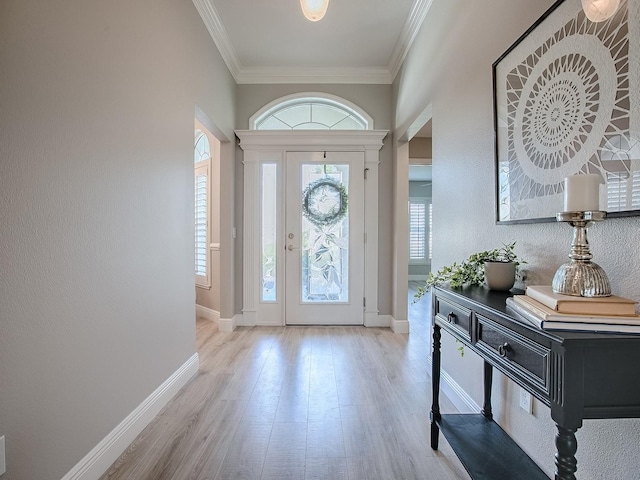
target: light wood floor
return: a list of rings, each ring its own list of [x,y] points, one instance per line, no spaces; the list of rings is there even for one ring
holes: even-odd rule
[[[199,320],[197,324],[197,346],[200,356],[200,372],[164,409],[102,478],[140,480],[182,479],[373,480],[425,479],[444,480],[469,478],[442,436],[438,453],[429,448],[430,379],[428,365],[428,322],[413,318],[411,335],[397,335],[386,329],[355,327],[326,327],[240,328],[230,333],[218,332],[211,322]],[[419,303],[410,307],[411,315],[419,317],[425,306]],[[454,407],[442,396],[441,407],[444,412],[455,411]]]

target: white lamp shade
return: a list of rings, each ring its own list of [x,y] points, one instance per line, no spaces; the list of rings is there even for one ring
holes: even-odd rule
[[[329,0],[300,0],[302,10],[306,18],[311,21],[317,21],[321,20],[324,16],[328,8]]]
[[[588,19],[593,22],[601,22],[609,18],[614,15],[620,4],[620,0],[582,0],[582,7]]]

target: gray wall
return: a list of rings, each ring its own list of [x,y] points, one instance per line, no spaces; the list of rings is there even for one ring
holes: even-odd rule
[[[409,145],[409,158],[431,159],[432,155],[432,137],[415,137],[410,140]]]
[[[512,226],[495,225],[492,95],[491,65],[553,2],[549,0],[534,2],[527,0],[494,0],[482,3],[465,0],[435,0],[429,16],[433,16],[423,26],[394,86],[394,94],[398,101],[395,118],[399,129],[411,123],[412,119],[430,103],[433,108],[433,152],[434,270],[463,259],[473,252],[497,246],[510,241],[517,241],[517,252],[529,261],[530,283],[550,283],[556,267],[565,261],[572,234],[566,225],[553,223]],[[578,478],[591,479],[636,478],[640,469],[640,458],[637,454],[640,441],[640,420],[587,420],[578,433]],[[610,219],[593,227],[589,238],[595,258],[609,275],[614,293],[640,300],[640,216],[621,219]],[[548,408],[536,401],[533,416],[518,408],[518,388],[500,374],[494,377],[493,398],[497,420],[551,477],[554,470],[554,427]],[[459,357],[454,342],[446,337],[443,354],[443,367],[481,406],[482,402],[482,362],[472,354]],[[437,47],[433,46],[434,32],[438,38]],[[410,98],[423,104],[414,106]]]
[[[33,0],[5,0],[0,3],[0,258],[2,269],[0,296],[0,435],[6,435],[7,473],[2,480],[59,479],[195,353],[193,246],[193,135],[195,107],[199,107],[227,138],[233,138],[236,87],[191,1],[155,0],[92,2],[65,0],[52,3]]]
[[[284,85],[238,85],[237,129],[249,129],[249,118],[261,108],[272,101],[287,95],[303,92],[322,92],[339,96],[361,107],[374,119],[374,128],[392,130],[392,90],[390,85],[307,85],[288,84]],[[382,226],[392,224],[393,181],[392,148],[392,137],[391,133],[384,139],[384,145],[380,151],[379,182],[379,291],[378,308],[381,315],[391,314],[391,293],[388,280],[391,274],[392,231]],[[242,203],[240,198],[240,202],[236,204],[236,217],[241,216]],[[241,176],[237,175],[236,184],[237,191],[242,191]],[[236,312],[241,310],[241,298],[236,299]],[[237,159],[240,167],[243,153],[239,150]],[[239,290],[242,285],[241,280],[235,284]],[[235,274],[241,276],[242,266]],[[240,226],[237,238],[241,238]]]

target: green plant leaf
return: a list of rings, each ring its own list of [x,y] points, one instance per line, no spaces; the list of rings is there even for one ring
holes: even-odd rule
[[[459,264],[455,261],[452,265],[443,267],[435,273],[430,272],[424,286],[419,288],[417,293],[414,296],[414,303],[422,297],[432,288],[439,285],[448,284],[453,288],[458,288],[468,285],[482,285],[484,282],[484,262],[511,262],[515,263],[518,278],[523,280],[527,277],[520,271],[519,266],[528,263],[519,258],[515,252],[516,241],[498,248],[475,253],[471,255],[464,261]]]

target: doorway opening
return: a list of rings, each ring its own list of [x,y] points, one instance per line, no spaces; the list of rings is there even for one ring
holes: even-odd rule
[[[411,326],[411,332],[430,340],[431,316],[430,293],[424,296],[416,303],[414,296],[423,285],[431,271],[432,249],[432,220],[433,216],[432,201],[432,121],[428,120],[416,133],[409,142],[408,193],[408,277],[408,309],[408,319]]]
[[[194,128],[194,243],[195,271],[196,306],[196,316],[206,318],[217,323],[220,319],[220,187],[220,158],[221,142],[196,118]]]

